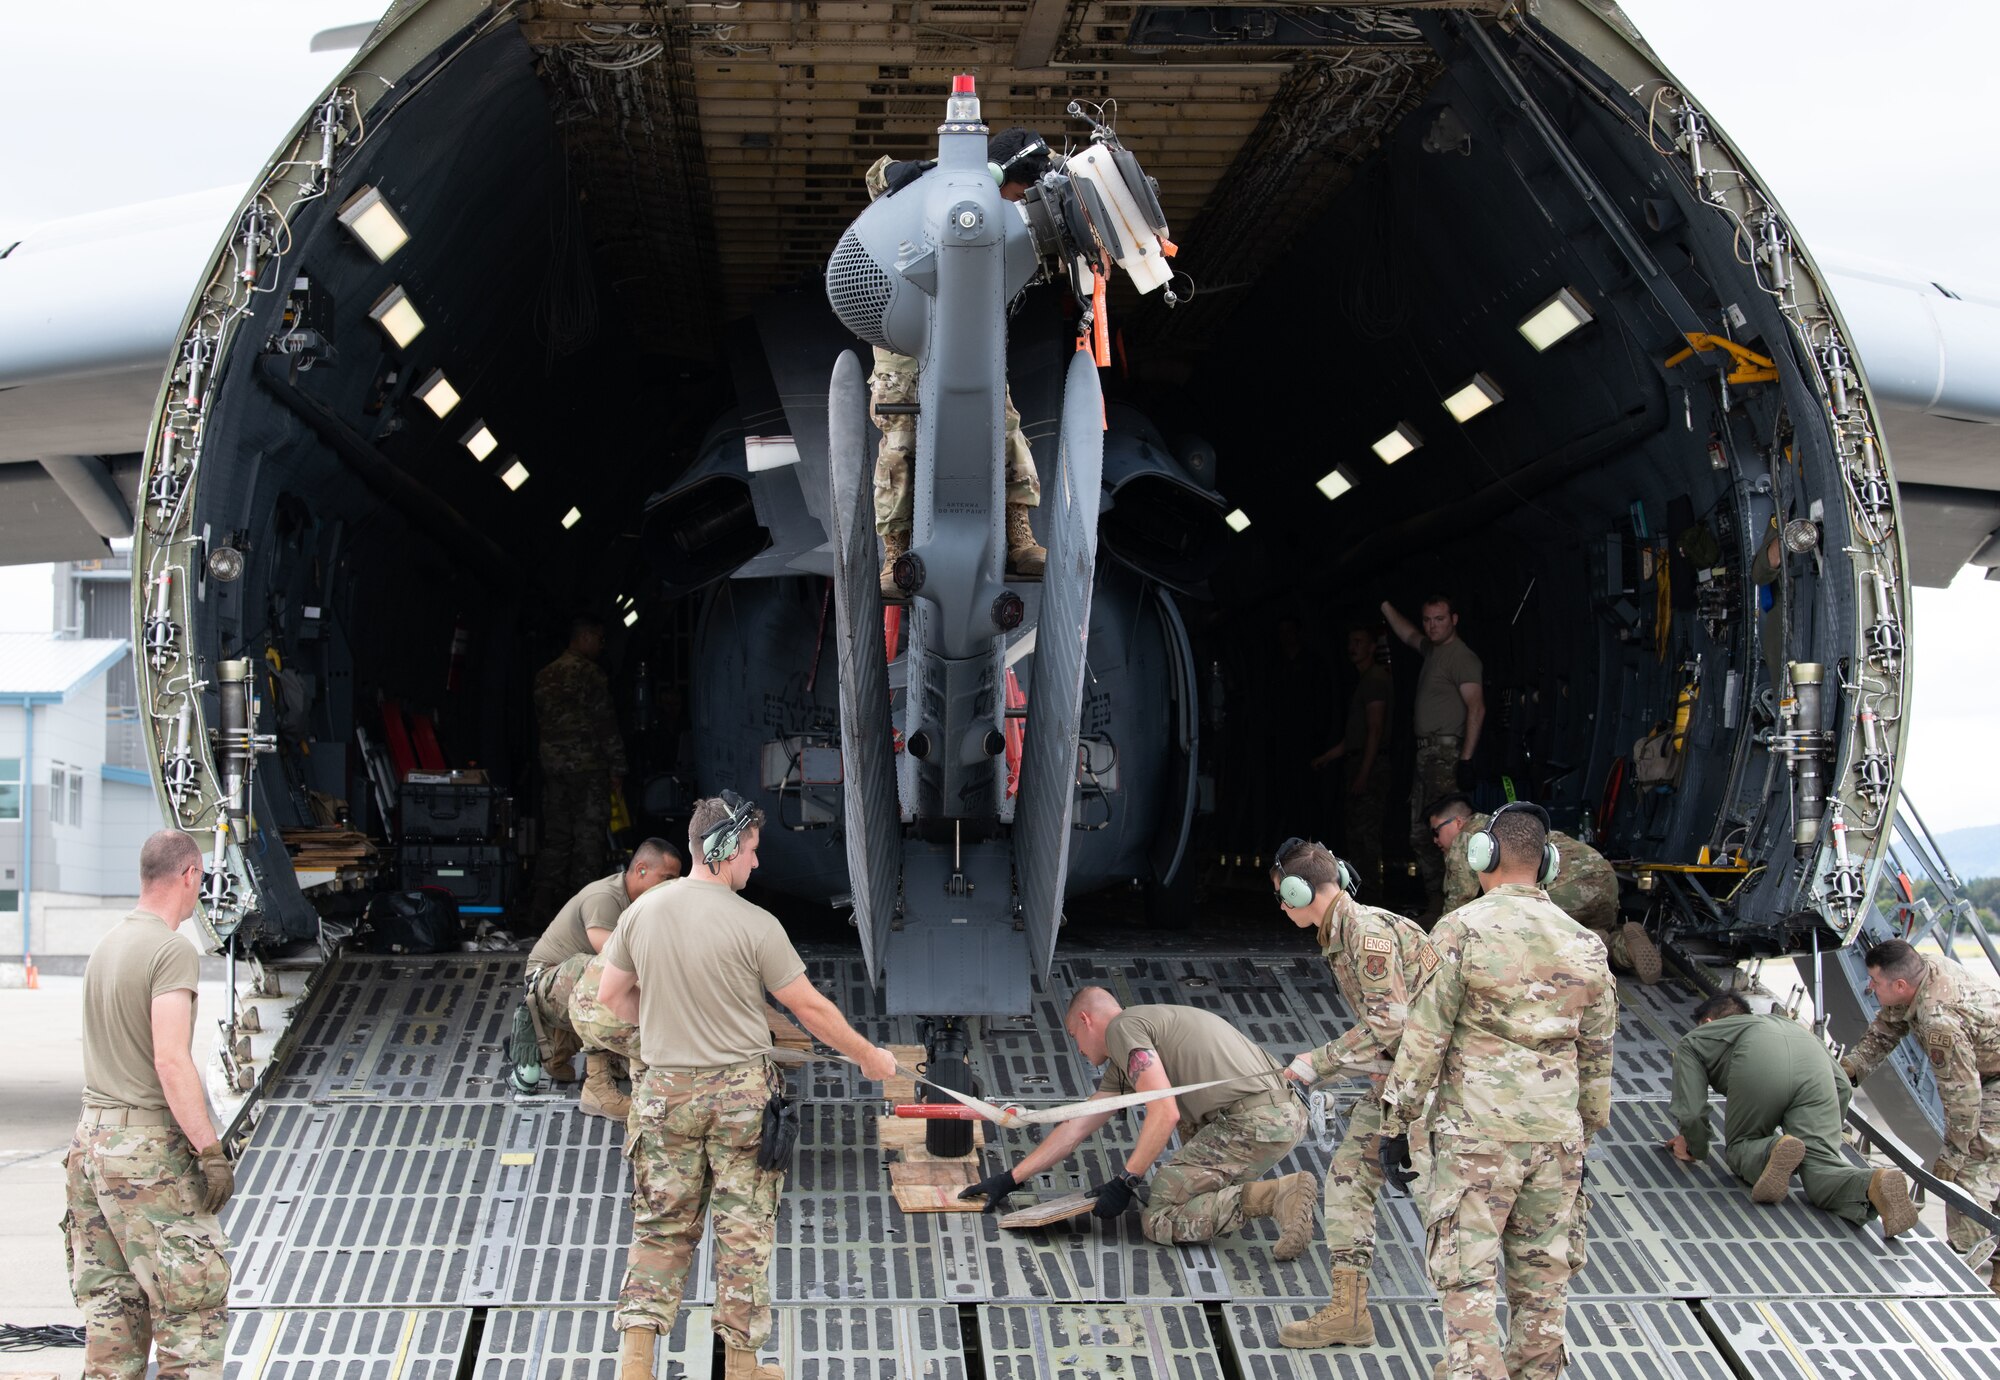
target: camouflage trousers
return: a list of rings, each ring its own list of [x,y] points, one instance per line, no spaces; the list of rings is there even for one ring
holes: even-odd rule
[[[910,414],[879,416],[875,408],[882,404],[915,404],[918,399],[918,365],[913,358],[876,347],[874,371],[870,379],[870,419],[882,433],[873,476],[876,531],[879,536],[895,530],[907,534],[912,526],[917,417]],[[1008,389],[1004,394],[1006,503],[1039,507],[1040,491],[1034,460]]]
[[[572,1063],[581,1046],[570,1019],[571,996],[578,980],[595,953],[583,953],[529,975],[525,988],[525,999],[533,1004],[544,1046],[542,1052],[544,1067],[552,1069]]]
[[[1360,793],[1347,795],[1342,857],[1349,863],[1362,884],[1362,894],[1370,904],[1378,904],[1381,896],[1383,857],[1383,826],[1386,798],[1379,782],[1387,773],[1379,762],[1373,771],[1378,783]]]
[[[1375,1241],[1377,1203],[1385,1181],[1377,1152],[1381,1125],[1381,1103],[1372,1094],[1356,1102],[1348,1120],[1346,1131],[1333,1156],[1323,1187],[1323,1222],[1330,1263],[1334,1268],[1351,1268],[1365,1275],[1371,1270]]]
[[[527,915],[531,922],[545,924],[575,892],[610,872],[608,828],[610,819],[610,776],[605,770],[560,773],[545,770],[542,780],[541,847],[537,857]]]
[[[1457,790],[1456,765],[1459,759],[1461,740],[1457,735],[1432,735],[1417,739],[1411,791],[1411,825],[1410,842],[1425,889],[1428,906],[1435,908],[1442,904],[1445,859],[1431,832],[1425,812],[1434,801]]]
[[[637,1080],[644,1068],[640,1058],[638,1027],[623,1020],[598,998],[605,964],[601,955],[592,955],[575,982],[568,1002],[568,1021],[584,1051],[607,1051],[625,1059],[631,1067],[633,1079]]]
[[[1260,1178],[1292,1150],[1304,1133],[1307,1116],[1297,1100],[1285,1093],[1283,1102],[1265,1102],[1242,1110],[1226,1109],[1197,1130],[1155,1175],[1140,1219],[1146,1238],[1161,1243],[1207,1241],[1238,1228],[1246,1220],[1241,1201],[1245,1185]]]
[[[1993,1209],[2000,1198],[2000,1077],[1984,1085],[1978,1130],[1973,1153],[1958,1156],[1960,1167],[1956,1182],[1972,1199]],[[1952,1248],[1962,1254],[1986,1238],[1987,1232],[1980,1225],[1962,1217],[1948,1207],[1946,1215],[1947,1239]]]
[[[1445,1375],[1458,1380],[1556,1380],[1566,1364],[1563,1332],[1568,1282],[1585,1245],[1574,1226],[1585,1158],[1581,1141],[1507,1143],[1434,1134],[1432,1183],[1426,1213],[1428,1270],[1441,1301],[1447,1347]],[[1495,1264],[1503,1264],[1510,1331],[1503,1353],[1496,1310]]]
[[[635,1087],[626,1155],[634,1176],[634,1238],[618,1305],[617,1328],[652,1327],[664,1337],[672,1329],[707,1213],[713,1212],[717,1288],[712,1327],[732,1350],[758,1350],[771,1330],[769,1271],[783,1171],[760,1169],[756,1163],[764,1108],[773,1091],[768,1063],[761,1059],[698,1074],[649,1068]]]
[[[199,1211],[205,1182],[189,1145],[177,1127],[81,1124],[66,1158],[67,1208],[63,1221],[72,1293],[86,1320],[85,1380],[141,1380],[147,1373],[149,1347],[156,1348],[161,1379],[220,1380],[227,1332],[228,1243],[215,1216]]]

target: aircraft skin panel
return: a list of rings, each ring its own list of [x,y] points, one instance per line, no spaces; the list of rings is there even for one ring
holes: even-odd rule
[[[1095,367],[1087,352],[1073,354],[1064,391],[1061,444],[1054,483],[1047,486],[1043,499],[1044,531],[1048,553],[1014,828],[1019,894],[1036,975],[1046,975],[1053,953],[1065,889],[1088,634],[1097,550],[1097,524],[1103,453],[1102,395]]]
[[[837,573],[834,583],[839,658],[845,850],[848,858],[855,922],[871,983],[880,983],[889,927],[895,915],[900,884],[901,830],[891,757],[892,737],[867,438],[865,378],[857,356],[848,350],[835,363],[828,398],[828,448]]]

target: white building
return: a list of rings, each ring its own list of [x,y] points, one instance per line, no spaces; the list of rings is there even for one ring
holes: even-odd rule
[[[88,954],[100,936],[129,910],[136,894],[138,847],[162,822],[148,773],[128,760],[129,710],[109,684],[116,674],[129,678],[129,643],[121,638],[79,638],[50,633],[0,633],[0,957]],[[23,908],[32,922],[23,934]]]

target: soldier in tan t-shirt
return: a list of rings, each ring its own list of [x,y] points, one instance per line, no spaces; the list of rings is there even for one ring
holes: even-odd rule
[[[603,950],[626,908],[655,886],[678,878],[682,868],[671,843],[651,837],[638,846],[625,870],[589,883],[563,905],[527,958],[524,999],[533,1004],[539,1034],[543,1038],[542,1063],[558,1083],[574,1082],[574,1057],[582,1047],[569,1015],[574,990],[591,959]],[[578,1105],[585,1113],[623,1121],[629,1113],[629,1100],[617,1089],[610,1055],[601,1050],[586,1053],[586,1074]]]
[[[161,1380],[221,1377],[227,1328],[228,1243],[215,1216],[233,1192],[233,1171],[216,1135],[190,1050],[200,958],[178,929],[193,912],[202,883],[202,856],[193,838],[177,830],[162,830],[141,847],[139,906],[100,942],[85,967],[83,1112],[66,1159],[67,1211],[63,1220],[70,1256],[72,1293],[86,1317],[85,1374],[139,1379],[146,1371],[149,1348],[156,1348]]]
[[[1147,1238],[1164,1243],[1205,1241],[1234,1230],[1249,1218],[1277,1217],[1281,1233],[1275,1254],[1286,1261],[1302,1253],[1310,1239],[1319,1184],[1309,1172],[1268,1180],[1260,1177],[1293,1149],[1305,1128],[1302,1102],[1289,1091],[1278,1062],[1222,1018],[1199,1008],[1171,1005],[1122,1006],[1102,987],[1084,987],[1071,1000],[1064,1027],[1083,1058],[1104,1068],[1095,1099],[1224,1080],[1217,1085],[1145,1103],[1138,1142],[1122,1173],[1092,1189],[1097,1217],[1113,1221],[1129,1207],[1144,1176],[1178,1126],[1184,1145],[1156,1174],[1141,1220]],[[1023,1159],[962,1192],[960,1197],[984,1196],[989,1212],[1031,1176],[1065,1160],[1116,1113],[1106,1112],[1066,1121]]]
[[[781,1370],[757,1361],[770,1332],[769,1269],[783,1170],[758,1165],[764,1107],[776,1090],[765,994],[775,995],[813,1035],[857,1062],[866,1077],[880,1081],[895,1072],[895,1057],[858,1036],[831,1001],[817,991],[777,918],[738,895],[756,867],[762,812],[731,795],[698,802],[690,824],[691,874],[636,901],[606,944],[598,999],[619,1018],[637,1025],[645,1071],[636,1088],[627,1156],[634,1174],[634,1238],[615,1320],[623,1335],[619,1380],[652,1380],[656,1341],[671,1332],[711,1201],[716,1239],[717,1300],[711,1320],[725,1347],[725,1380],[782,1380]]]
[[[1415,746],[1410,808],[1411,842],[1433,915],[1440,911],[1444,873],[1443,854],[1431,834],[1427,812],[1432,802],[1453,791],[1471,791],[1475,784],[1474,759],[1485,717],[1482,665],[1478,656],[1457,636],[1459,616],[1449,597],[1434,594],[1421,605],[1421,631],[1385,600],[1380,608],[1396,636],[1425,657],[1417,687],[1412,728]]]

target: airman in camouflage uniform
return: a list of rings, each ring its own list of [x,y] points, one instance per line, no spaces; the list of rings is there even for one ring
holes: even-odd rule
[[[1312,901],[1296,907],[1280,892],[1280,908],[1296,926],[1316,928],[1320,947],[1346,1005],[1359,1019],[1336,1040],[1294,1058],[1287,1075],[1304,1084],[1340,1077],[1347,1065],[1380,1063],[1385,1074],[1400,1044],[1409,1002],[1440,965],[1434,946],[1419,926],[1391,911],[1361,905],[1340,885],[1339,863],[1321,844],[1301,843],[1280,850],[1274,881],[1296,876],[1312,888]],[[1367,1287],[1374,1251],[1377,1202],[1384,1180],[1377,1153],[1381,1116],[1379,1097],[1384,1078],[1371,1075],[1372,1093],[1356,1102],[1324,1183],[1324,1228],[1333,1278],[1331,1301],[1309,1319],[1281,1327],[1279,1340],[1285,1346],[1372,1345],[1375,1333],[1367,1307]]]
[[[1482,879],[1485,896],[1443,918],[1431,934],[1442,962],[1411,1006],[1398,1056],[1383,1095],[1383,1136],[1402,1138],[1435,1090],[1429,1117],[1433,1170],[1425,1213],[1430,1277],[1441,1298],[1447,1345],[1446,1372],[1455,1380],[1555,1380],[1565,1365],[1563,1328],[1568,1282],[1583,1244],[1573,1232],[1588,1140],[1609,1123],[1616,994],[1601,940],[1560,911],[1533,882],[1546,833],[1536,816],[1518,805],[1496,815],[1502,862]],[[1495,1258],[1504,1259],[1510,1330],[1503,1355],[1495,1310]],[[1390,1139],[1383,1155],[1407,1164],[1407,1139]]]
[[[1209,1241],[1255,1218],[1276,1218],[1281,1232],[1273,1254],[1281,1260],[1295,1259],[1309,1244],[1317,1186],[1311,1173],[1261,1178],[1294,1148],[1306,1128],[1304,1107],[1285,1085],[1276,1061],[1222,1018],[1200,1008],[1172,1005],[1121,1006],[1104,988],[1081,988],[1072,999],[1064,1026],[1081,1055],[1104,1070],[1094,1098],[1217,1082],[1143,1105],[1139,1140],[1120,1173],[1093,1187],[1094,1216],[1115,1221],[1133,1204],[1144,1176],[1179,1127],[1183,1146],[1158,1172],[1140,1218],[1144,1235],[1162,1244]],[[1020,1162],[961,1192],[961,1198],[983,1196],[993,1211],[1029,1177],[1065,1160],[1116,1113],[1106,1112],[1065,1121]]]
[[[163,829],[142,846],[139,906],[94,949],[84,972],[83,1109],[65,1164],[67,1208],[63,1221],[73,1295],[85,1318],[84,1374],[88,1380],[142,1380],[155,1350],[161,1380],[220,1380],[227,1334],[228,1244],[216,1216],[233,1191],[233,1172],[210,1121],[190,1046],[199,976],[199,954],[176,930],[194,909],[202,878],[202,853],[188,834]]]
[[[600,1000],[599,994],[604,968],[603,954],[592,955],[572,986],[568,1006],[569,1022],[584,1051],[602,1051],[626,1059],[635,1087],[639,1084],[644,1068],[639,1049],[637,1024],[622,1019]]]
[[[873,479],[876,529],[885,553],[880,586],[884,599],[904,598],[890,576],[894,560],[908,549],[912,527],[917,416],[909,413],[883,415],[876,410],[883,405],[912,405],[918,402],[919,364],[915,358],[876,345],[870,384],[870,419],[882,434]],[[1047,554],[1034,540],[1027,510],[1040,505],[1040,488],[1034,460],[1009,388],[1003,392],[1006,439],[1004,448],[1008,570],[1017,576],[1040,576]],[[1037,160],[1031,151],[1017,167],[1010,168],[1001,195],[1014,201],[1046,168],[1046,148]],[[891,173],[912,167],[884,156],[869,167],[863,179],[872,202],[891,191]],[[993,137],[996,148],[1002,139],[1028,131],[1010,130]]]
[[[1663,970],[1660,952],[1640,922],[1620,922],[1618,878],[1608,861],[1592,847],[1560,831],[1550,831],[1548,840],[1557,847],[1559,862],[1557,877],[1547,886],[1548,898],[1572,918],[1600,936],[1615,967],[1634,972],[1647,986],[1658,982]],[[1486,827],[1491,815],[1473,812],[1466,796],[1454,794],[1434,802],[1428,815],[1445,856],[1444,910],[1447,914],[1480,894],[1476,876],[1467,861],[1468,839]]]
[[[833,1004],[814,988],[777,918],[738,896],[756,865],[762,814],[742,802],[698,801],[690,825],[692,866],[688,877],[651,891],[632,905],[605,946],[595,999],[619,1021],[638,1027],[638,1054],[647,1065],[636,1083],[626,1153],[633,1172],[634,1234],[615,1321],[622,1334],[619,1380],[653,1380],[655,1350],[675,1322],[705,1218],[713,1218],[717,1300],[711,1323],[725,1346],[724,1380],[784,1380],[781,1369],[758,1361],[770,1334],[769,1267],[784,1166],[759,1163],[765,1108],[781,1085],[766,1054],[772,1044],[765,992],[787,1005],[812,1034],[858,1063],[865,1077],[880,1080],[894,1074],[895,1057],[858,1036]]]
[[[1870,988],[1881,1005],[1861,1041],[1841,1062],[1841,1069],[1857,1085],[1907,1036],[1913,1036],[1931,1064],[1945,1116],[1945,1141],[1932,1172],[1939,1178],[1954,1183],[1976,1202],[1991,1208],[2000,1194],[2000,986],[1990,977],[1961,965],[1919,953],[1903,940],[1889,940],[1871,947],[1865,956]],[[1947,1209],[1947,1238],[1954,1249],[1964,1254],[1987,1235],[1979,1225]],[[1989,1282],[2000,1293],[2000,1264]]]
[[[612,792],[622,786],[627,760],[604,673],[594,662],[603,650],[604,628],[593,618],[578,618],[573,625],[567,650],[536,674],[533,691],[542,771],[541,838],[528,914],[537,921],[553,916],[563,900],[606,872],[609,862],[609,829]]]

